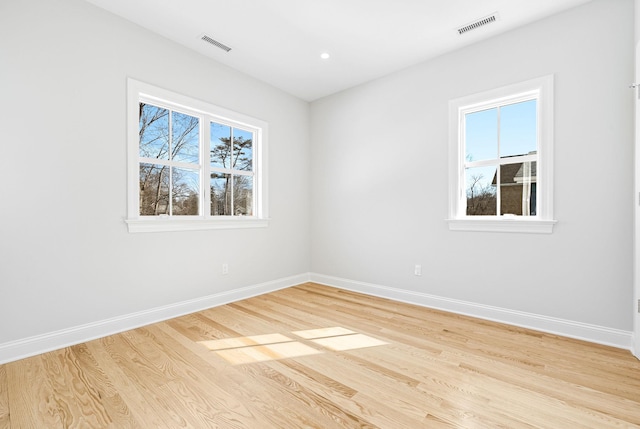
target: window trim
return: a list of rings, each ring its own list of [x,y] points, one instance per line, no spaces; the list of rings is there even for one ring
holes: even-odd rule
[[[129,233],[145,232],[187,231],[217,229],[253,228],[267,227],[269,223],[268,213],[267,144],[268,124],[264,121],[227,109],[130,78],[127,78],[127,144],[128,154],[127,171],[127,216],[125,220]],[[202,215],[196,216],[139,216],[139,165],[141,161],[139,153],[139,103],[141,99],[180,112],[185,111],[192,115],[196,115],[202,120],[205,116],[228,125],[253,131],[255,142],[253,149],[254,164],[253,165],[255,204],[253,216],[211,216],[205,203],[205,199],[201,198]],[[208,150],[200,147],[200,168],[208,162]],[[208,182],[201,173],[201,196],[207,192]],[[202,128],[199,133],[207,133]]]
[[[455,99],[449,102],[449,216],[447,220],[450,230],[465,231],[520,232],[529,233],[551,233],[556,222],[553,218],[553,80],[553,74],[510,85]],[[465,196],[464,161],[464,143],[462,139],[464,122],[464,112],[475,109],[479,110],[484,106],[502,103],[506,104],[523,97],[531,97],[532,94],[538,101],[538,122],[537,209],[536,216],[468,216],[462,212],[464,207],[462,200]]]

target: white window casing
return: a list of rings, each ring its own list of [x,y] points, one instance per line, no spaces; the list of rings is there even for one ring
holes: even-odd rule
[[[128,174],[127,181],[128,193],[126,222],[129,232],[191,231],[196,230],[242,228],[258,228],[268,226],[267,147],[267,139],[268,124],[261,120],[136,80],[129,78],[127,84],[127,139],[128,155],[127,166]],[[199,163],[187,165],[191,170],[199,172],[199,215],[166,216],[144,216],[140,214],[140,164],[152,161],[156,163],[181,167],[188,167],[179,162],[170,160],[159,161],[140,157],[139,117],[140,101],[177,112],[183,113],[199,118]],[[214,216],[210,214],[210,175],[214,169],[210,164],[210,135],[208,130],[210,121],[250,131],[253,135],[252,153],[253,161],[251,173],[233,172],[239,175],[248,174],[254,177],[253,200],[253,214],[249,216]]]
[[[538,78],[451,100],[449,106],[449,216],[447,220],[450,230],[537,233],[551,233],[556,222],[553,217],[553,74]],[[465,114],[533,99],[537,100],[537,155],[519,157],[524,161],[537,161],[537,177],[536,214],[531,216],[497,215],[468,216],[466,211],[465,162]],[[499,170],[501,165],[511,161],[498,158],[496,162]],[[471,163],[482,167],[483,161]]]

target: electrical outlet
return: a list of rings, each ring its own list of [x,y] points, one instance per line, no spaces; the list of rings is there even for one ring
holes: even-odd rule
[[[229,268],[228,263],[223,263],[222,266],[222,273],[223,275],[227,275],[229,272]]]
[[[422,270],[421,265],[417,265],[416,263],[414,270],[414,275],[417,276],[421,276],[422,274]]]

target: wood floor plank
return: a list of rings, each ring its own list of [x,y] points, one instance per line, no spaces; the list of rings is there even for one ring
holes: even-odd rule
[[[41,355],[45,373],[48,377],[48,381],[51,387],[51,395],[57,406],[59,416],[64,427],[74,427],[103,428],[109,426],[112,422],[104,406],[104,402],[97,390],[88,380],[84,370],[80,365],[71,347]]]
[[[56,394],[53,390],[47,373],[43,365],[42,360],[44,355],[40,355],[7,364],[7,387],[10,407],[9,412],[11,426],[30,428],[50,427],[55,428],[64,427],[65,413],[64,404],[58,404]]]
[[[9,429],[10,427],[9,405],[8,396],[8,384],[6,370],[6,365],[0,365],[0,429]]]
[[[80,344],[70,348],[74,355],[74,359],[77,363],[76,366],[83,372],[85,380],[84,383],[88,390],[94,390],[94,394],[104,406],[106,412],[109,417],[110,426],[124,429],[140,427],[141,422],[134,414],[113,384],[111,380],[90,352],[86,344]]]
[[[0,429],[25,428],[111,427],[116,428],[177,428],[181,427],[286,429],[381,428],[385,429],[446,428],[640,428],[640,362],[627,351],[373,297],[308,283],[0,366]]]
[[[166,360],[163,364],[166,370],[171,367],[171,373],[175,375],[172,386],[178,388],[175,392],[175,399],[189,398],[189,402],[185,400],[181,407],[191,411],[194,416],[203,415],[209,420],[199,422],[199,426],[224,424],[228,425],[232,422],[238,421],[240,416],[255,414],[243,407],[243,402],[226,393],[236,391],[241,388],[230,380],[223,377],[220,371],[214,372],[203,366],[193,357],[184,353],[178,353],[174,348],[170,347],[171,339],[164,336],[162,331],[150,327],[137,330],[151,336],[152,344],[158,344],[158,349],[163,351]],[[243,409],[243,413],[229,417],[226,412],[230,409]],[[228,365],[222,361],[215,365],[222,369]],[[219,389],[221,382],[228,387],[225,389]]]
[[[108,337],[86,343],[88,349],[98,364],[110,379],[114,389],[118,391],[123,400],[132,411],[146,426],[159,428],[184,426],[184,422],[179,419],[175,421],[170,414],[156,399],[154,389],[149,387],[149,382],[138,378],[135,369],[131,370],[129,360],[129,355],[125,355],[119,351],[119,344],[116,340],[118,335]]]
[[[360,415],[373,425],[384,428],[389,427],[419,427],[421,420],[410,416],[377,399],[349,387],[327,375],[327,371],[321,372],[322,368],[314,368],[292,360],[283,360],[278,363],[278,371],[286,375],[301,385],[307,385],[323,397],[330,399],[332,403],[338,406],[354,415]]]
[[[306,427],[332,427],[333,423],[322,416],[310,415],[305,409],[304,413],[292,414],[288,411],[294,401],[290,398],[286,402],[288,390],[283,392],[280,386],[274,384],[269,376],[257,383],[255,375],[248,377],[246,372],[252,369],[244,366],[231,366],[212,352],[195,342],[176,337],[169,326],[158,325],[148,329],[156,329],[159,336],[162,330],[167,336],[162,338],[164,343],[178,350],[178,344],[193,353],[194,357],[188,359],[193,363],[200,361],[201,369],[200,374],[204,377],[209,389],[220,387],[223,391],[217,392],[210,392],[218,398],[226,399],[227,403],[222,407],[222,411],[227,413],[231,412],[229,419],[240,423],[242,427],[251,428],[259,421],[263,428]],[[273,404],[268,398],[279,397],[279,403]],[[236,426],[223,425],[219,427],[234,427]],[[255,381],[247,384],[248,380]]]
[[[192,379],[197,376],[198,384],[203,385],[207,392],[207,397],[219,403],[215,406],[217,414],[216,418],[221,422],[220,427],[241,428],[250,427],[250,423],[258,420],[262,417],[252,405],[250,401],[244,401],[236,398],[235,392],[242,392],[241,384],[244,380],[239,370],[217,357],[203,346],[181,335],[174,329],[173,324],[164,323],[147,327],[162,343],[165,347],[181,355],[180,360],[184,359],[188,364],[185,370],[191,373],[188,378]]]
[[[123,362],[122,367],[126,369],[129,379],[135,380],[137,386],[145,386],[149,400],[153,400],[156,405],[156,409],[162,409],[166,421],[178,427],[206,427],[212,417],[209,406],[200,404],[201,397],[196,389],[186,392],[191,386],[188,381],[181,378],[182,375],[172,360],[155,345],[153,339],[148,337],[144,327],[121,334],[117,337],[122,341],[118,349],[126,348],[128,352],[126,363]],[[199,408],[199,412],[193,413],[193,407]]]

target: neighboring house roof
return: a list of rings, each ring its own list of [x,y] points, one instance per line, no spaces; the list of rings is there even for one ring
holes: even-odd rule
[[[516,163],[512,164],[501,165],[501,179],[502,185],[522,184],[525,180],[525,163]],[[537,179],[537,162],[527,162],[526,164],[530,165],[530,169],[529,182],[536,183]],[[495,186],[497,182],[497,170],[491,184]]]

